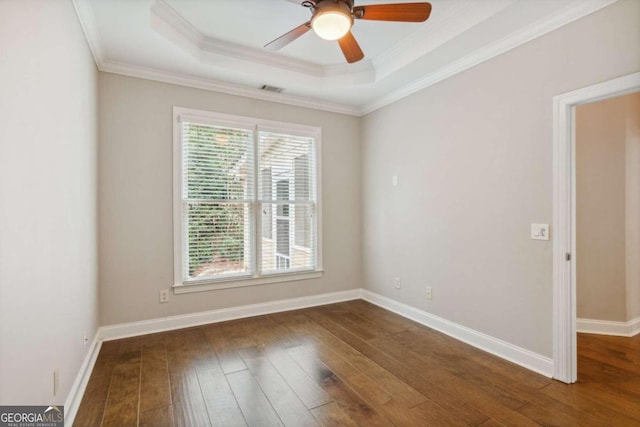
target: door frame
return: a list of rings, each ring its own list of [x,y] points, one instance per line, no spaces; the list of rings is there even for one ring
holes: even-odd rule
[[[553,248],[553,378],[569,384],[577,380],[576,309],[576,263],[577,259],[576,246],[575,125],[575,110],[576,106],[640,91],[640,72],[621,77],[562,94],[553,98],[553,129],[554,133],[553,174],[553,225],[554,229]]]

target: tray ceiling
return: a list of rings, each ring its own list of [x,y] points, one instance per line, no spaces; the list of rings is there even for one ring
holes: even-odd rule
[[[279,51],[264,50],[263,45],[309,19],[311,12],[293,0],[75,0],[74,4],[98,66],[101,70],[292,104],[358,115],[367,113],[610,4],[613,0],[432,0],[432,15],[425,23],[408,23],[356,21],[352,31],[365,53],[365,60],[347,65],[336,42],[325,41],[310,32]],[[361,0],[355,4],[401,3],[409,0]],[[263,84],[283,88],[282,94],[260,90]]]

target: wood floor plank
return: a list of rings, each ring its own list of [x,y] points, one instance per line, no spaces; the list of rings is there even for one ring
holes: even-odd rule
[[[166,355],[166,348],[163,340],[154,342],[144,342],[142,346],[141,363],[140,411],[145,412],[151,409],[158,408],[165,408],[171,405],[171,400],[169,378],[169,373]]]
[[[304,358],[315,358],[323,364],[343,381],[366,401],[370,404],[375,405],[382,405],[392,400],[392,398],[388,393],[369,378],[361,373],[345,360],[336,356],[328,351],[322,351],[316,346],[297,346],[299,347],[290,348],[286,351],[296,360]]]
[[[227,378],[240,407],[249,426],[282,426],[283,424],[255,379],[248,370],[244,370],[227,374]]]
[[[241,356],[273,407],[285,426],[316,426],[318,425],[310,411],[298,397],[295,392],[278,372],[262,351],[256,348],[244,349],[240,352]]]
[[[358,425],[348,417],[335,401],[313,409],[310,411],[321,426],[326,427],[332,427],[336,426],[345,427],[354,427]]]
[[[192,349],[194,338],[192,330],[178,330],[167,333],[165,342],[169,372],[174,422],[175,426],[207,426],[211,425],[204,399],[197,376],[193,359],[195,353]]]
[[[640,420],[640,405],[637,404],[640,402],[640,393],[632,393],[607,384],[592,382],[588,383],[580,382],[578,387],[573,387],[571,391],[575,393],[583,394],[604,404],[610,409],[627,415]],[[556,384],[566,386],[564,384]]]
[[[604,343],[605,342],[615,343],[617,345],[623,345],[635,348],[636,349],[640,349],[640,332],[631,337],[625,337],[606,335],[592,334],[588,334],[580,333],[578,335],[580,340],[585,337],[591,336],[600,341]]]
[[[315,358],[329,369],[372,408],[379,412],[395,425],[420,425],[424,423],[431,425],[445,425],[456,426],[465,424],[460,420],[431,401],[426,401],[419,405],[412,407],[405,406],[367,376],[361,373],[345,360],[328,351],[324,350],[314,349],[310,346],[300,346],[295,348],[291,348],[287,351],[293,355],[294,359]]]
[[[389,335],[389,333],[383,330],[374,330],[368,327],[365,321],[356,314],[343,311],[330,310],[326,307],[320,308],[324,315],[331,317],[357,336],[361,339],[366,341],[374,339],[385,335]]]
[[[140,390],[141,351],[137,351],[121,355],[113,372],[102,425],[106,427],[120,427],[137,426],[138,422],[138,409]]]
[[[308,409],[311,409],[329,403],[332,399],[322,388],[318,386],[306,372],[282,349],[271,349],[265,354],[275,368],[293,390]]]
[[[383,416],[366,402],[326,366],[311,353],[298,351],[293,351],[292,355],[297,363],[327,392],[336,403],[339,408],[357,425],[368,426],[386,426],[391,425],[390,421]]]
[[[279,313],[113,341],[103,343],[75,420],[76,426],[210,426],[283,425],[440,426],[481,425],[485,427],[527,425],[596,427],[607,426],[640,426],[640,336],[631,338],[578,334],[578,383],[568,385],[548,379],[363,301],[348,302]]]
[[[413,351],[409,348],[402,345],[399,341],[388,338],[382,339],[378,338],[375,342],[389,354],[398,359],[402,358],[408,365],[416,367],[423,366],[429,373],[430,380],[437,384],[445,386],[455,394],[473,406],[480,408],[490,417],[507,424],[523,426],[536,424],[515,410],[527,403],[524,399],[498,387],[475,372],[462,370],[454,374],[434,360]]]
[[[255,330],[257,334],[256,338],[260,346],[269,347],[278,347],[283,349],[306,344],[311,341],[307,331],[291,331],[278,321],[281,314],[287,315],[285,312],[272,315],[266,316],[258,321],[258,325]]]
[[[399,378],[429,399],[434,401],[463,420],[466,424],[476,425],[487,420],[489,416],[458,396],[454,391],[449,391],[446,384],[437,384],[432,381],[430,376],[425,373],[421,367],[417,369],[409,365],[404,361],[404,357],[395,357],[386,353],[380,349],[362,340],[336,323],[317,309],[309,309],[307,315],[313,319],[330,332],[384,368],[395,373]]]
[[[437,354],[429,353],[425,346],[416,346],[414,342],[404,340],[397,336],[380,339],[379,343],[381,347],[394,346],[405,350],[405,354],[410,354],[412,360],[430,370],[433,380],[447,382],[458,390],[480,391],[483,396],[490,397],[505,408],[514,409],[521,407],[527,402],[521,397],[521,393],[515,393],[503,387],[509,380],[505,378],[501,382],[499,377],[495,376],[490,377],[474,369],[474,364],[469,362],[467,358],[461,358],[455,363],[450,363],[444,358]]]
[[[543,426],[573,426],[580,427],[584,426],[595,427],[602,427],[604,424],[595,422],[588,415],[584,414],[569,413],[559,409],[560,405],[556,404],[544,407],[530,403],[529,403],[518,409],[520,413],[533,420]]]
[[[551,383],[551,379],[531,372],[527,369],[456,340],[440,332],[417,325],[395,335],[397,337],[420,351],[438,355],[447,362],[454,364],[463,363],[475,370],[480,368],[484,371],[507,377],[512,381],[516,381],[526,387],[533,389],[539,389]]]
[[[640,333],[634,337],[625,337],[595,334],[594,334],[578,333],[578,346],[592,346],[616,349],[622,349],[636,352],[640,352]]]
[[[578,381],[595,382],[609,384],[621,390],[636,394],[640,394],[640,374],[631,372],[596,360],[585,356],[579,353],[578,356]]]
[[[206,339],[216,353],[220,364],[224,372],[227,373],[234,372],[247,369],[242,360],[230,337],[228,336],[229,328],[224,326],[227,322],[224,323],[214,324],[206,326],[202,329]]]
[[[640,400],[636,404],[629,408],[616,408],[610,403],[606,403],[606,397],[602,396],[594,397],[582,392],[583,389],[569,386],[562,384],[551,384],[543,389],[544,393],[556,400],[574,408],[589,416],[601,425],[608,423],[618,426],[629,425],[640,425]],[[606,412],[606,416],[602,415]],[[628,409],[628,411],[623,410]]]
[[[174,423],[172,406],[171,405],[164,407],[156,407],[140,413],[139,422],[139,427],[173,427]]]
[[[504,424],[502,424],[492,419],[490,419],[486,421],[479,425],[479,427],[504,427]]]
[[[464,426],[469,425],[456,416],[456,414],[446,410],[435,401],[428,400],[427,402],[410,409],[406,412],[395,408],[396,413],[402,417],[399,425],[416,426],[428,425],[429,426]],[[386,413],[391,408],[385,408]]]
[[[367,330],[372,334],[376,336],[380,334],[392,334],[407,330],[408,327],[413,325],[406,322],[400,322],[394,317],[383,315],[373,309],[372,305],[366,302],[360,300],[358,301],[349,301],[332,305],[328,308],[337,312],[348,318],[352,318],[360,322],[364,322],[368,325]]]
[[[375,341],[369,340],[374,346],[384,349],[389,353],[394,350],[396,355],[401,354],[405,361],[409,359],[413,361],[413,365],[421,365],[430,371],[431,380],[440,383],[447,383],[449,387],[455,387],[456,393],[467,397],[470,401],[483,400],[490,395],[494,402],[485,401],[485,405],[491,403],[497,411],[501,405],[505,408],[505,415],[511,409],[517,408],[527,403],[517,396],[505,391],[489,381],[483,376],[477,376],[475,369],[469,369],[462,364],[451,365],[437,355],[414,349],[413,343],[400,340],[397,334],[386,334],[378,336]],[[360,320],[350,316],[356,328],[349,322],[345,322],[343,317],[337,317],[341,327],[349,331],[361,339],[366,340],[367,336],[358,336],[358,331],[367,325]]]
[[[225,375],[220,366],[214,366],[213,365],[196,367],[196,373],[203,396],[209,420],[213,426],[246,426],[246,422]]]
[[[582,356],[591,358],[615,367],[633,372],[640,372],[640,351],[630,349],[611,343],[607,346],[601,345],[601,342],[594,341],[594,337],[584,337],[579,343],[578,351]]]
[[[412,320],[406,318],[363,300],[354,300],[343,304],[348,304],[347,308],[361,315],[369,322],[374,322],[376,328],[380,328],[389,332],[395,333],[411,329],[417,327],[428,330],[430,329]]]
[[[73,425],[80,427],[85,426],[100,426],[103,418],[113,371],[117,363],[118,349],[118,343],[115,341],[107,341],[102,344],[92,373],[88,383]]]
[[[380,386],[384,388],[407,407],[413,407],[419,405],[427,400],[426,397],[388,371],[372,361],[361,353],[351,347],[305,316],[306,322],[300,318],[290,319],[280,319],[288,329],[302,333],[303,330],[308,336],[312,336],[318,351],[333,353],[346,360],[362,373],[366,375]]]

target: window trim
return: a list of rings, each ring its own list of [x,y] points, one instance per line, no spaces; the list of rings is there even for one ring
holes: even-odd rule
[[[322,227],[322,176],[321,147],[321,129],[317,127],[207,111],[173,106],[173,235],[174,277],[173,289],[175,294],[267,284],[310,279],[322,277],[323,273]],[[183,231],[182,188],[183,161],[182,156],[182,127],[180,123],[184,120],[215,126],[229,126],[262,131],[282,133],[290,132],[295,135],[313,137],[316,174],[315,203],[316,222],[315,226],[316,248],[315,252],[316,260],[315,269],[257,274],[261,253],[255,248],[253,259],[253,273],[213,279],[183,280],[183,248],[188,237]],[[262,233],[259,213],[254,208],[252,234],[255,240],[261,239]],[[252,205],[257,206],[257,180],[252,197]],[[255,167],[259,174],[258,162],[256,158]],[[257,143],[257,136],[254,140],[254,151]]]

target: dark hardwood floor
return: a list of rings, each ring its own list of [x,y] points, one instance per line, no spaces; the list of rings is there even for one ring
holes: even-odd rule
[[[541,376],[363,301],[354,301],[108,342],[103,345],[75,421],[75,426],[261,426],[276,425],[299,426],[451,426],[468,425],[485,426],[640,426],[640,335],[630,338],[589,335],[579,335],[579,382],[570,386]]]

